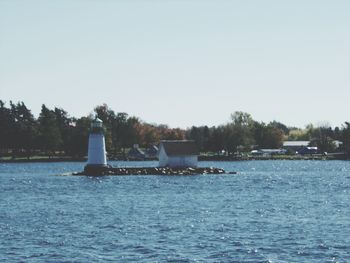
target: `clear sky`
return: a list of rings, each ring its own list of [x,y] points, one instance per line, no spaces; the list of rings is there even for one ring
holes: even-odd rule
[[[289,125],[303,127],[307,124],[327,121],[332,125],[339,125],[350,120],[350,1],[332,0],[263,0],[197,0],[151,0],[81,1],[77,0],[47,1],[32,1],[0,0],[0,100],[24,101],[37,117],[43,103],[52,108],[56,106],[63,108],[73,116],[79,117],[89,114],[96,105],[106,103],[117,112],[126,112],[148,122],[168,124],[172,127],[188,127],[192,125],[216,125],[228,122],[231,113],[238,110],[249,112],[257,120],[266,122],[276,120]]]

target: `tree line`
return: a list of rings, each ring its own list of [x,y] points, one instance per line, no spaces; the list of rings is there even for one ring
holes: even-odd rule
[[[22,102],[13,103],[11,100],[7,108],[4,101],[0,100],[0,153],[5,156],[10,154],[14,157],[23,156],[29,157],[38,154],[43,154],[48,156],[59,155],[78,157],[82,157],[87,154],[89,130],[92,121],[95,115],[104,122],[105,132],[106,149],[110,155],[116,155],[121,153],[125,153],[125,149],[129,148],[136,143],[145,146],[155,144],[164,139],[169,140],[179,140],[185,138],[185,131],[181,129],[172,129],[165,125],[158,125],[145,123],[136,117],[130,116],[126,113],[116,113],[105,104],[95,107],[94,114],[80,118],[70,117],[64,109],[55,107],[54,109],[50,109],[43,104],[38,118],[35,118],[28,107]]]
[[[123,112],[115,112],[105,104],[95,107],[93,114],[79,118],[71,117],[63,108],[50,109],[43,104],[37,119],[23,102],[14,103],[10,101],[8,107],[4,101],[0,100],[0,155],[24,156],[28,157],[40,154],[51,156],[58,155],[77,157],[84,157],[87,153],[89,129],[92,119],[96,116],[104,122],[105,131],[106,147],[110,156],[125,155],[125,150],[136,144],[145,147],[158,144],[160,140],[173,140],[190,139],[195,141],[199,150],[203,152],[218,152],[224,150],[226,154],[233,154],[239,152],[262,148],[276,149],[281,147],[284,140],[308,140],[322,151],[330,152],[335,151],[336,147],[334,140],[343,141],[341,151],[350,152],[350,123],[346,122],[340,127],[333,128],[328,125],[323,125],[316,127],[309,125],[304,129],[288,127],[282,123],[274,121],[267,123],[255,121],[250,114],[238,111],[233,113],[228,123],[213,127],[203,126],[198,127],[194,126],[188,129],[172,128],[162,124],[153,124],[145,122],[136,117]]]
[[[250,114],[244,112],[236,111],[231,116],[231,121],[225,124],[210,128],[206,126],[198,127],[194,127],[186,131],[186,137],[195,140],[198,148],[202,151],[210,151],[215,152],[223,150],[229,154],[249,151],[255,149],[278,149],[283,146],[283,142],[287,140],[296,141],[310,141],[310,146],[317,146],[320,152],[339,152],[350,153],[350,123],[346,122],[340,127],[333,128],[327,124],[323,124],[316,127],[310,124],[303,129],[295,127],[287,127],[285,124],[275,121],[267,123],[255,121]],[[336,142],[340,142],[340,147]]]

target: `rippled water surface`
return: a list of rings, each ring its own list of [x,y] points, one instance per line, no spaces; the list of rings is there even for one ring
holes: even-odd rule
[[[252,161],[248,162],[201,162],[200,166],[214,166],[224,168],[228,171],[238,171],[237,175],[161,176],[92,177],[57,176],[65,173],[82,170],[84,163],[60,163],[0,164],[0,262],[283,262],[350,262],[350,162],[334,161]],[[113,162],[113,166],[155,166],[156,162]]]

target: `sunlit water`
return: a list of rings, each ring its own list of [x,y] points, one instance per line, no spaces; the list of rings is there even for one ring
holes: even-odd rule
[[[230,262],[350,262],[350,162],[334,161],[253,161],[249,162],[203,162],[199,165],[221,167],[229,171],[238,171],[237,175],[161,176],[88,177],[56,176],[73,171],[81,171],[84,163],[56,163],[0,164],[0,262]],[[113,162],[113,166],[155,166],[156,162]]]

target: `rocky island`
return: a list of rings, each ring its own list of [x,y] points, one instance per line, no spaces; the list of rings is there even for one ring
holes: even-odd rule
[[[107,163],[102,120],[96,118],[91,125],[88,148],[88,160],[83,171],[71,174],[73,175],[101,176],[112,175],[118,176],[125,175],[164,175],[168,176],[173,175],[188,175],[211,174],[224,174],[227,172],[224,169],[211,167],[198,167],[198,151],[195,145],[194,141],[182,140],[161,141],[158,157],[159,159],[159,167],[113,167]],[[236,172],[232,172],[229,174],[233,174]]]
[[[163,175],[167,176],[178,175],[189,175],[212,174],[236,174],[236,172],[231,172],[227,173],[224,169],[211,167],[197,167],[193,168],[189,167],[182,167],[184,168],[178,167],[174,168],[168,167],[124,167],[123,168],[119,167],[102,167],[96,168],[98,167],[90,168],[85,168],[83,172],[74,173],[71,175],[75,175],[79,176],[83,175],[92,176],[112,176],[135,175]]]

